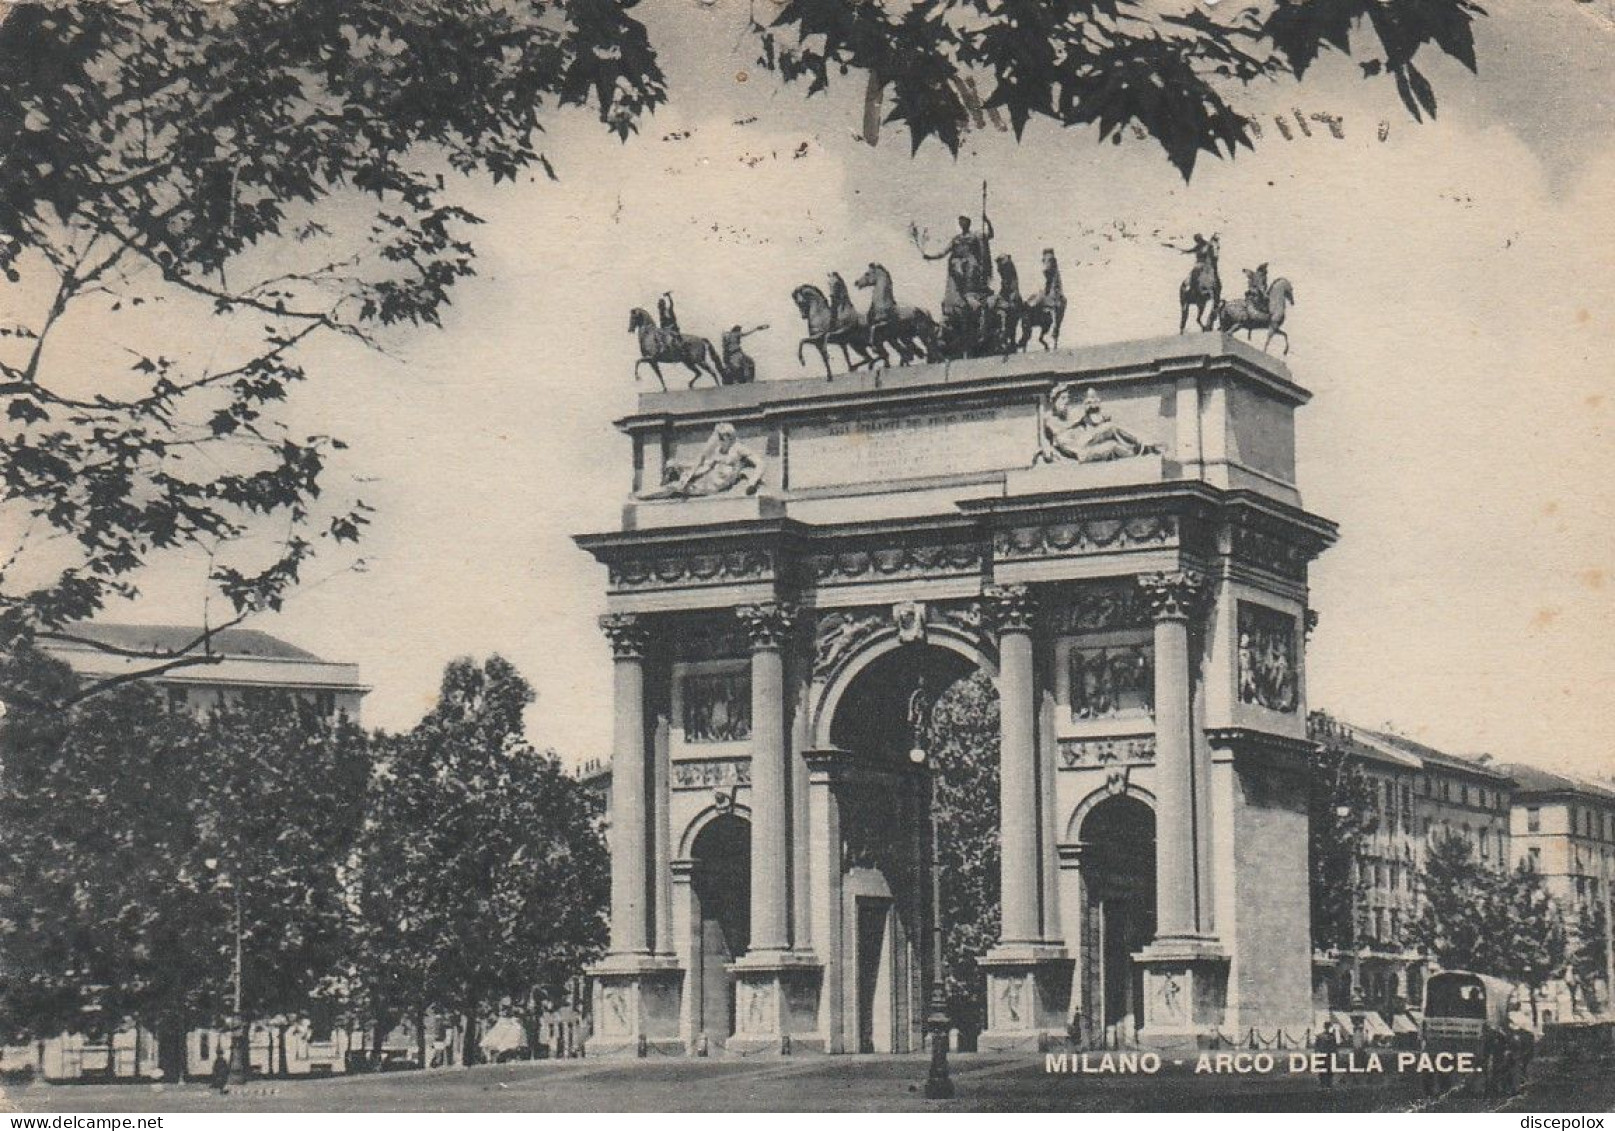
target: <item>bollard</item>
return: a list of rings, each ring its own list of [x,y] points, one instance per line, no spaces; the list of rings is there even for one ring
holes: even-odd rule
[[[707,1033],[704,1031],[699,1034],[696,1046],[696,1057],[709,1057],[709,1039]]]
[[[638,1036],[637,1045],[637,1057],[644,1058],[648,1056],[648,1039],[646,1035],[642,1033]]]

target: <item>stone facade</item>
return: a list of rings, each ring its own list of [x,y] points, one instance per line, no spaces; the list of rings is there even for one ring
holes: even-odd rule
[[[616,708],[611,787],[613,876],[610,955],[593,971],[597,1028],[589,1053],[902,1051],[918,1047],[931,951],[923,786],[907,757],[915,702],[974,668],[991,674],[999,693],[1002,921],[999,942],[986,957],[989,1047],[1034,1049],[1078,1026],[1166,1046],[1248,1029],[1303,1031],[1310,1022],[1310,947],[1307,894],[1306,565],[1335,538],[1334,525],[1303,510],[1294,480],[1293,412],[1308,399],[1280,362],[1220,335],[1193,336],[858,375],[642,395],[638,412],[618,423],[633,443],[634,471],[620,530],[577,538],[607,569],[606,635],[614,652]],[[724,422],[763,466],[756,489],[704,498],[641,499],[672,464],[686,465]],[[1094,391],[1091,430],[1063,438],[1105,458],[1035,463],[1049,390],[1066,381]]]

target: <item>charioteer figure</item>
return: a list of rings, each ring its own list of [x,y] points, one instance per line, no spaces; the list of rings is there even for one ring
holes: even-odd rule
[[[669,334],[682,337],[677,318],[673,299],[670,290],[662,293],[657,302],[658,320],[659,328]]]

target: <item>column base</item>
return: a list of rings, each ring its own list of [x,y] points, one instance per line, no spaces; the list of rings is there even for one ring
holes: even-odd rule
[[[1226,1012],[1230,959],[1216,939],[1206,936],[1173,936],[1157,938],[1133,957],[1143,972],[1143,1026],[1138,1036],[1141,1044],[1163,1049],[1199,1047],[1210,1044],[1215,1033],[1221,1028]]]
[[[735,983],[735,1033],[727,1040],[726,1051],[735,1055],[825,1053],[826,1043],[819,1022],[820,990],[824,966],[814,953],[799,951],[773,951],[747,954],[728,966]]]
[[[1065,1040],[1074,963],[1062,944],[1055,943],[1000,944],[978,962],[988,976],[988,1026],[977,1040],[980,1051],[1037,1051],[1062,1045]]]
[[[586,972],[590,979],[595,1028],[586,1045],[586,1054],[593,1058],[633,1058],[654,1053],[680,1055],[686,1051],[679,1029],[684,972],[675,957],[644,955],[612,954]]]

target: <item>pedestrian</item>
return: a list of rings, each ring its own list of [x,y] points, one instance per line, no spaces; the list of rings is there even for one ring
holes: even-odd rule
[[[229,1063],[222,1046],[217,1051],[211,1067],[210,1078],[210,1085],[222,1095],[227,1091],[229,1072]]]
[[[1324,1059],[1320,1067],[1319,1074],[1320,1085],[1324,1089],[1332,1089],[1334,1085],[1334,1056],[1339,1048],[1339,1040],[1332,1021],[1326,1021],[1321,1031],[1314,1041],[1314,1051],[1323,1055]]]

